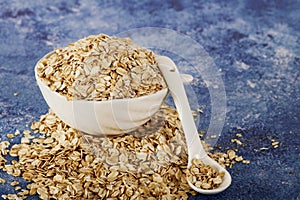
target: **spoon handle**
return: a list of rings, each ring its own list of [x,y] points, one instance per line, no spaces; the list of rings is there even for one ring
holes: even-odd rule
[[[173,99],[179,115],[185,136],[188,149],[188,153],[190,158],[195,158],[193,157],[202,158],[207,156],[207,155],[201,143],[198,133],[191,110],[189,104],[183,84],[179,73],[177,68],[174,62],[169,58],[165,56],[157,56],[156,59],[158,62],[159,67],[165,79]]]

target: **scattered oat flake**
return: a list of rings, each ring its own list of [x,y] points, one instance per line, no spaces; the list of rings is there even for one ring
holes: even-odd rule
[[[13,189],[16,190],[20,190],[22,188],[19,186],[17,186]]]
[[[201,109],[197,109],[197,112],[202,113],[203,113],[203,110]]]
[[[6,180],[2,178],[0,178],[0,183],[5,184],[6,182]]]
[[[261,147],[260,149],[261,151],[270,149],[266,147]]]
[[[22,133],[18,130],[16,130],[14,134],[16,136],[21,134]]]
[[[237,145],[242,145],[242,142],[240,140],[236,139],[231,139],[231,142],[234,143],[239,144]]]
[[[11,139],[15,137],[15,135],[13,134],[7,134],[7,138],[10,138]]]
[[[231,158],[231,160],[234,159],[236,156],[236,152],[233,150],[229,150],[228,149],[227,154],[230,160]]]
[[[243,157],[241,156],[237,156],[239,157],[235,157],[235,159],[238,163],[239,162],[243,161]]]
[[[19,184],[19,182],[18,181],[14,181],[10,183],[11,186],[15,186]]]
[[[250,161],[248,160],[243,160],[242,162],[245,164],[250,164]]]
[[[24,130],[23,133],[24,135],[28,135],[32,132],[29,130]]]
[[[272,141],[272,146],[278,146],[280,143],[281,142],[275,141],[273,143]]]

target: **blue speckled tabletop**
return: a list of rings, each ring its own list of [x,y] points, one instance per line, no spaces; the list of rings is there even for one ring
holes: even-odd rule
[[[152,27],[165,28],[187,36],[201,45],[213,60],[224,83],[227,101],[226,106],[227,111],[223,130],[217,144],[225,149],[237,147],[229,141],[238,133],[242,133],[243,146],[239,146],[239,154],[252,162],[248,165],[237,164],[230,170],[233,180],[231,187],[222,193],[214,196],[198,195],[189,199],[300,199],[300,60],[300,1],[286,0],[269,1],[265,0],[204,1],[181,1],[177,0],[157,1],[101,1],[87,0],[65,1],[8,1],[0,0],[0,141],[8,140],[12,143],[18,142],[18,138],[6,139],[6,133],[13,133],[16,129],[23,130],[34,120],[38,119],[40,115],[46,113],[48,108],[36,84],[33,71],[35,64],[43,55],[57,47],[62,47],[83,37],[93,34],[103,33],[114,35],[137,28]],[[209,97],[205,84],[198,83],[192,86],[198,97],[198,102],[204,112],[199,126],[204,130],[208,128],[210,112]],[[0,184],[0,194],[14,193],[13,187],[8,184]],[[9,180],[19,180],[23,186],[25,181],[0,171],[0,177]],[[271,142],[272,138],[280,142],[279,148],[272,148]],[[269,149],[261,151],[260,147],[266,147]],[[35,199],[38,197],[31,197],[27,199]],[[177,49],[183,48],[178,44]]]

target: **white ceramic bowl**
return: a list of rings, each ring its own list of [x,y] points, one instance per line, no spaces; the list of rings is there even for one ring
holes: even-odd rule
[[[58,93],[51,90],[37,75],[37,64],[35,67],[35,75],[38,85],[47,104],[58,117],[67,124],[83,132],[94,135],[116,135],[125,133],[133,130],[139,126],[147,122],[160,108],[168,92],[167,88],[161,90],[153,94],[143,96],[135,98],[125,99],[119,99],[103,101],[95,101],[75,100],[69,101],[63,96]]]

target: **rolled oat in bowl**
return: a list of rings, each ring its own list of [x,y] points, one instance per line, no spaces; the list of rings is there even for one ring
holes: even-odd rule
[[[39,61],[37,65],[37,75],[51,90],[57,92],[61,95],[65,96],[68,100],[80,100],[99,101],[115,99],[140,97],[145,95],[152,94],[167,87],[165,82],[161,74],[154,56],[153,52],[137,45],[127,38],[122,38],[112,37],[102,34],[97,35],[92,35],[70,44],[64,48],[59,48],[49,54]]]

